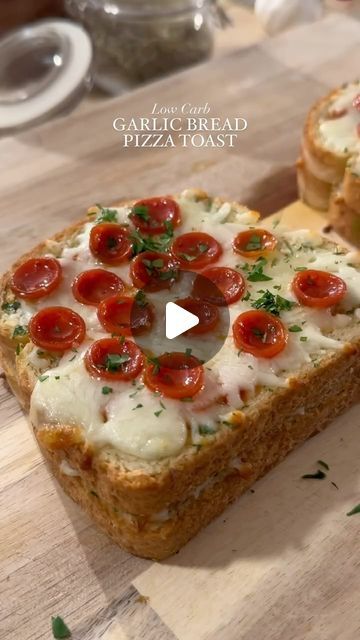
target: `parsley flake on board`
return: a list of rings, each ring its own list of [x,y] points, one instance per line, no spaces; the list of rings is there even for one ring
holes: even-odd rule
[[[352,515],[360,513],[360,504],[358,504],[345,515],[349,516],[353,516]]]
[[[297,325],[292,325],[288,327],[289,331],[292,332],[301,332],[302,330],[302,328]]]
[[[13,332],[12,337],[25,336],[27,335],[28,331],[26,326],[20,325],[16,325]]]
[[[52,629],[53,637],[57,640],[61,640],[72,637],[71,636],[71,631],[60,616],[55,616],[57,617],[52,617]]]
[[[46,381],[49,377],[49,375],[40,375],[38,378],[39,381],[42,382]]]
[[[204,424],[200,424],[198,428],[199,430],[199,434],[202,436],[210,435],[214,435],[216,432],[216,430],[212,427],[208,425]]]
[[[105,369],[110,372],[117,372],[122,366],[124,364],[130,360],[130,356],[127,354],[107,354],[105,365]]]
[[[325,478],[326,476],[326,475],[323,471],[319,469],[318,471],[312,474],[305,474],[300,477],[303,479],[314,479],[321,480]]]
[[[101,222],[117,222],[117,211],[114,209],[106,208],[99,204],[95,205],[97,206],[100,211],[100,212],[97,218],[96,217],[96,222],[100,223]]]
[[[3,303],[1,307],[2,310],[9,315],[15,313],[19,309],[21,305],[19,301],[15,300],[14,301],[8,302]]]
[[[287,311],[292,309],[295,303],[288,300],[277,294],[276,296],[267,289],[264,294],[254,302],[252,303],[251,307],[258,309],[263,309],[268,312],[276,316],[280,316],[280,311]]]
[[[107,395],[113,392],[113,389],[111,387],[107,386],[103,386],[102,389],[102,394]]]
[[[266,259],[260,257],[252,268],[247,277],[248,280],[252,282],[263,281],[269,281],[274,279],[264,274],[263,270],[267,263]]]
[[[322,460],[318,460],[317,463],[320,467],[321,466],[327,470],[329,470],[329,465],[325,462]]]

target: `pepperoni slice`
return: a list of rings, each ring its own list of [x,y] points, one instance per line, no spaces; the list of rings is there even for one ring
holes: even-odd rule
[[[292,284],[292,288],[299,302],[305,306],[321,308],[328,308],[340,302],[345,296],[347,289],[345,282],[339,277],[330,273],[318,270],[305,270],[298,273],[295,277]]]
[[[149,291],[156,291],[170,288],[179,277],[178,264],[174,258],[168,254],[149,251],[145,251],[134,258],[131,263],[130,270],[130,275],[135,287]]]
[[[62,277],[62,269],[60,264],[55,258],[47,257],[32,258],[21,264],[11,276],[10,286],[14,293],[20,297],[28,299],[38,299],[48,295],[54,291],[58,286]]]
[[[127,340],[122,341],[117,338],[104,338],[94,342],[86,353],[84,361],[87,370],[92,377],[108,380],[117,381],[128,381],[137,377],[143,369],[144,361],[143,355],[140,349],[134,342]]]
[[[134,298],[116,295],[103,301],[99,306],[97,312],[100,323],[109,333],[127,336],[140,334],[151,328],[154,318],[153,307],[140,296]]]
[[[69,308],[57,306],[55,307],[48,307],[41,310],[32,317],[29,323],[29,334],[32,342],[43,349],[49,351],[62,352],[72,348],[76,348],[83,342],[86,332],[86,328],[85,323],[81,316]]]
[[[171,353],[166,353],[157,358],[150,359],[147,364],[145,370],[144,381],[147,387],[152,391],[160,393],[170,398],[179,399],[187,397],[192,397],[203,388],[204,372],[203,367],[198,359],[194,356],[180,352],[173,352]]]
[[[245,289],[245,281],[242,275],[233,269],[226,267],[210,267],[197,276],[194,282],[192,292],[193,295],[217,306],[225,306],[233,303],[239,300],[243,296]]]
[[[236,236],[233,242],[233,247],[235,252],[248,258],[256,258],[274,250],[277,244],[277,238],[267,230],[261,229],[249,229],[249,230],[241,232]]]
[[[261,310],[255,310],[240,314],[236,319],[233,325],[233,334],[236,347],[257,357],[267,358],[271,358],[279,354],[285,348],[288,339],[288,335],[281,321],[269,313]]]
[[[94,226],[91,230],[89,244],[91,253],[100,261],[106,264],[113,265],[118,265],[126,261],[131,257],[132,251],[132,246],[127,229],[119,224],[113,223],[102,223]]]
[[[207,333],[213,330],[218,323],[220,318],[218,308],[212,304],[204,301],[189,297],[182,299],[176,300],[176,304],[199,318],[199,324],[185,332],[185,335],[191,334],[192,335]]]
[[[155,198],[141,200],[135,203],[129,216],[135,226],[140,231],[152,235],[164,233],[168,230],[170,223],[173,227],[180,224],[181,218],[179,205],[172,199],[168,197],[153,197]]]
[[[83,304],[96,306],[102,301],[116,293],[121,293],[125,288],[123,281],[114,273],[101,269],[93,269],[83,272],[76,276],[72,284],[72,291],[76,300]]]
[[[181,267],[188,269],[200,269],[218,260],[222,252],[221,246],[214,237],[202,232],[191,232],[178,236],[174,241],[171,250],[173,255],[177,258]]]

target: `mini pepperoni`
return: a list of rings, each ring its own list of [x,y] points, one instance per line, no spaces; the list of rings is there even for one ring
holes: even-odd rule
[[[221,246],[214,237],[202,232],[191,232],[177,237],[174,241],[171,249],[172,253],[177,259],[181,267],[187,269],[201,269],[218,260],[222,252]]]
[[[172,198],[166,197],[153,197],[155,198],[141,200],[135,203],[129,216],[135,226],[140,232],[153,235],[164,233],[169,229],[169,225],[174,227],[180,224],[181,219],[179,206]]]
[[[144,360],[142,352],[138,346],[133,342],[129,340],[122,341],[117,338],[104,338],[94,342],[90,347],[85,355],[84,361],[86,368],[92,377],[108,380],[117,381],[128,381],[134,379],[141,373],[144,364]]]
[[[60,264],[55,258],[47,257],[32,258],[21,264],[11,276],[10,285],[15,294],[23,298],[30,299],[38,299],[48,295],[54,291],[58,286],[62,277],[62,269]]]
[[[245,289],[245,281],[242,275],[233,269],[226,267],[212,267],[205,270],[200,274],[196,278],[193,285],[192,294],[197,297],[210,303],[219,306],[225,306],[233,303],[239,300],[243,296]]]
[[[199,324],[185,332],[185,335],[190,334],[200,334],[207,333],[213,330],[218,323],[220,318],[218,308],[212,304],[204,301],[189,297],[182,299],[176,300],[176,304],[199,318]]]
[[[149,291],[156,291],[170,288],[179,277],[179,273],[178,264],[174,258],[170,255],[163,253],[149,251],[145,251],[134,258],[131,263],[130,270],[130,276],[135,287]]]
[[[101,269],[93,269],[80,273],[74,280],[72,284],[72,291],[76,300],[83,304],[96,306],[102,301],[116,293],[121,293],[125,288],[123,281],[114,273]]]
[[[279,354],[285,348],[288,339],[288,335],[281,321],[269,313],[261,310],[255,310],[240,314],[236,319],[233,325],[233,334],[236,347],[241,350],[250,353],[256,357],[271,358]]]
[[[124,227],[115,223],[102,223],[94,226],[91,230],[89,244],[91,253],[100,261],[106,264],[113,265],[118,265],[126,261],[131,257],[132,251],[132,245],[129,236],[128,230]]]
[[[241,232],[237,235],[233,242],[233,247],[236,253],[248,258],[256,258],[274,250],[277,244],[277,238],[267,230],[261,229],[249,229],[249,230]]]
[[[150,359],[147,364],[145,370],[144,381],[146,385],[151,391],[159,393],[171,398],[178,399],[192,397],[202,389],[204,380],[204,372],[203,367],[198,359],[190,354],[179,352],[174,352],[170,353],[166,353],[157,358]]]
[[[114,334],[128,336],[141,334],[151,328],[154,318],[153,307],[141,297],[135,298],[116,295],[105,300],[99,305],[97,313],[100,322],[107,332]]]
[[[29,334],[32,342],[41,348],[49,351],[62,352],[72,348],[76,348],[83,342],[86,332],[86,328],[85,323],[81,316],[69,308],[57,306],[55,307],[48,307],[41,310],[32,317],[29,324]]]
[[[327,308],[333,306],[341,301],[345,296],[347,289],[345,282],[339,277],[330,273],[318,270],[305,270],[299,272],[295,277],[292,284],[293,290],[299,302],[305,306],[321,308]]]

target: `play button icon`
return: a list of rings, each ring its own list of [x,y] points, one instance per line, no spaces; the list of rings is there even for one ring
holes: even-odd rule
[[[165,320],[165,324],[166,338],[171,340],[179,336],[199,324],[199,319],[195,314],[191,313],[173,302],[168,302],[166,305]]]

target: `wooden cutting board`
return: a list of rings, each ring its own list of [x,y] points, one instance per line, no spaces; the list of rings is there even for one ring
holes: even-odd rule
[[[132,557],[113,545],[58,488],[43,462],[26,421],[2,379],[0,389],[0,495],[1,511],[0,638],[6,640],[46,640],[51,638],[50,615],[63,615],[77,640],[355,640],[360,637],[359,582],[359,516],[346,517],[348,510],[360,501],[360,410],[355,408],[320,435],[305,444],[232,507],[173,558],[160,564]],[[17,137],[0,140],[1,269],[40,239],[72,222],[89,203],[173,191],[195,185],[260,207],[264,213],[274,212],[295,198],[294,166],[301,127],[308,105],[331,86],[356,76],[360,36],[359,24],[337,16],[280,37],[109,102],[84,115],[76,114]],[[215,115],[246,115],[250,127],[236,150],[122,150],[110,124],[116,115],[142,115],[156,101],[168,104],[186,101],[200,104],[206,100],[213,105]],[[287,224],[322,229],[325,218],[298,203],[285,210]],[[299,480],[302,473],[315,470],[318,458],[330,464],[328,478],[321,482]]]

